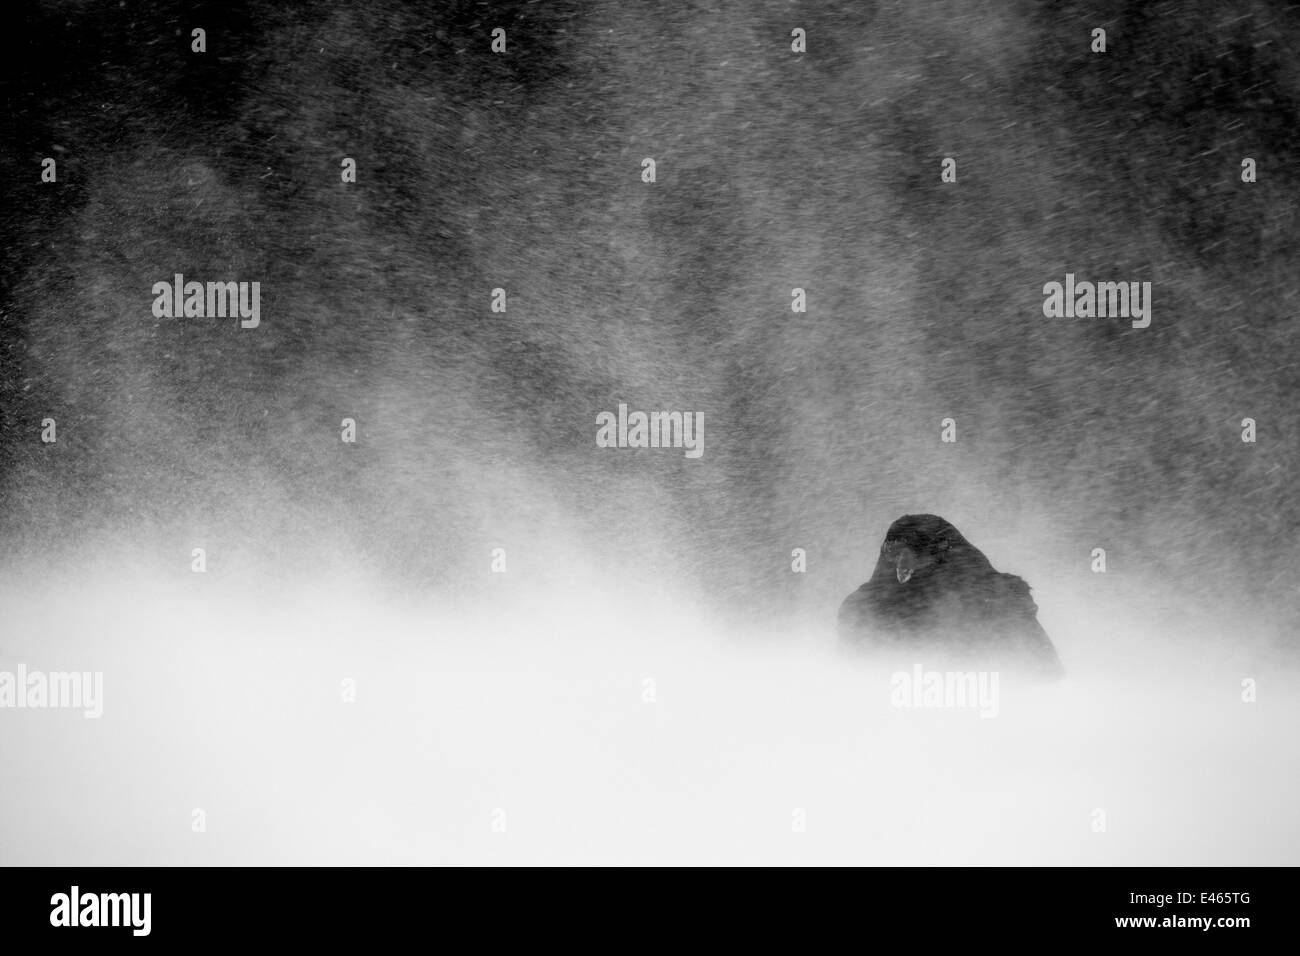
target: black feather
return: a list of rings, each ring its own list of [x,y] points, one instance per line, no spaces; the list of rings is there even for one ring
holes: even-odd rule
[[[1028,584],[1018,576],[1000,572],[946,520],[934,515],[906,515],[891,524],[871,578],[844,601],[838,614],[841,639],[856,648],[884,647],[960,659],[991,666],[1024,667],[1055,676],[1062,670],[1055,648],[1037,619],[1037,609]],[[906,547],[921,566],[906,583],[900,582],[891,550]]]

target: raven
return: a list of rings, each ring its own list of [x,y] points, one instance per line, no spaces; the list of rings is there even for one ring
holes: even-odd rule
[[[1024,579],[997,571],[982,552],[969,543],[952,524],[933,514],[902,516],[889,527],[872,578],[845,599],[838,613],[840,639],[849,646],[934,654],[991,666],[1022,667],[1052,677],[1063,673],[1057,652],[1036,617],[1037,608]]]

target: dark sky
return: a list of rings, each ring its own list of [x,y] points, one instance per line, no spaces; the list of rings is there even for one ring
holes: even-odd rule
[[[0,457],[5,535],[34,551],[70,546],[107,528],[160,553],[200,538],[229,560],[283,562],[319,547],[437,590],[473,587],[490,546],[510,546],[521,574],[559,574],[549,556],[561,536],[591,557],[686,581],[743,609],[776,606],[822,616],[869,573],[880,532],[903,512],[939,512],[1033,583],[1035,566],[1049,563],[1087,578],[1090,550],[1107,548],[1111,575],[1277,612],[1277,633],[1295,635],[1299,557],[1296,219],[1300,20],[1294,4],[1138,3],[817,4],[736,2],[705,5],[592,3],[319,4],[294,13],[275,3],[37,4],[8,22],[4,67]],[[174,275],[262,283],[262,326],[152,317],[150,287]],[[704,412],[706,454],[597,449],[595,415],[618,406]],[[1042,286],[1069,273],[1096,281],[1151,281],[1155,305],[1150,329],[1114,319],[1044,319]],[[789,574],[793,547],[809,550],[809,577]],[[341,418],[358,420],[357,445],[339,442]],[[58,443],[39,442],[43,418],[58,420]],[[341,158],[357,159],[358,182],[340,182]],[[790,312],[791,288],[807,289],[808,312]],[[39,182],[44,157],[57,159],[58,183]],[[807,30],[808,53],[790,52],[792,28]],[[957,160],[957,183],[939,182],[943,157]],[[189,51],[193,27],[207,30],[207,53]],[[494,287],[510,296],[505,315],[488,309]],[[938,441],[945,417],[957,420],[958,442]],[[1094,27],[1107,30],[1107,52],[1089,52]],[[488,48],[495,26],[507,30],[506,54]],[[641,182],[642,158],[657,160],[657,182]],[[1244,157],[1257,161],[1258,182],[1240,181]],[[1258,442],[1240,441],[1244,417],[1257,421]]]

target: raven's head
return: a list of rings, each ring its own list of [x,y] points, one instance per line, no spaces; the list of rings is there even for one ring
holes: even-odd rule
[[[933,575],[955,558],[961,560],[970,552],[978,554],[952,525],[937,515],[905,515],[890,526],[881,549],[877,572],[892,573],[899,585],[920,582]]]

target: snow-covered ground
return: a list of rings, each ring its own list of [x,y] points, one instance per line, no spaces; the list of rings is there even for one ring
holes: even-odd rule
[[[1004,674],[996,719],[966,708],[893,707],[890,671],[837,655],[828,615],[797,630],[775,624],[767,634],[735,628],[656,588],[568,596],[517,592],[471,606],[395,597],[343,577],[315,586],[220,590],[201,580],[155,579],[125,569],[65,576],[10,574],[0,578],[0,670],[103,671],[103,715],[92,720],[72,710],[0,709],[0,863],[69,865],[299,863],[538,864],[610,863],[1077,864],[1296,864],[1300,857],[1294,786],[1300,775],[1300,678],[1218,636],[1159,633],[1119,603],[1070,606],[1053,587],[1039,588],[1042,617],[1071,673],[1062,683],[1027,689]],[[1242,680],[1257,681],[1258,702],[1242,702]]]

